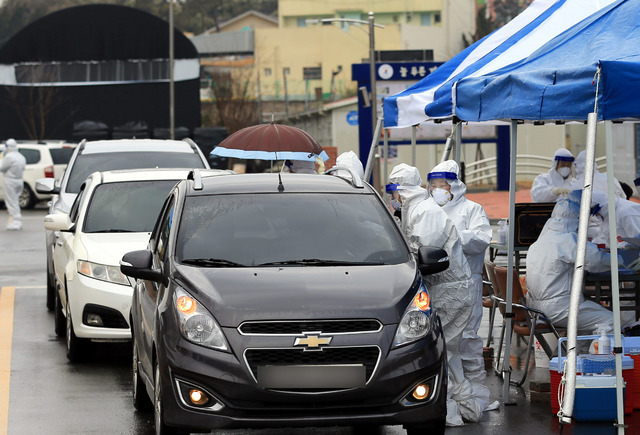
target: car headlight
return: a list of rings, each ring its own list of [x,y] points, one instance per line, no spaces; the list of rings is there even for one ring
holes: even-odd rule
[[[416,341],[424,337],[430,332],[432,325],[432,310],[429,295],[425,285],[423,283],[420,289],[410,303],[405,312],[398,326],[394,340],[394,346],[397,347]]]
[[[183,336],[189,341],[196,344],[215,349],[224,351],[228,351],[229,347],[220,327],[207,309],[194,298],[182,289],[177,288],[174,293],[174,306],[178,317],[180,329]]]
[[[103,281],[129,286],[130,286],[130,283],[126,276],[121,272],[119,266],[112,266],[100,264],[82,260],[78,260],[77,265],[77,269],[79,274]]]

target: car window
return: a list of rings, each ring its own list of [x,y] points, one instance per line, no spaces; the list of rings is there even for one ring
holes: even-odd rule
[[[151,232],[164,202],[170,191],[178,181],[174,180],[154,180],[152,181],[144,181],[109,183],[99,185],[94,190],[87,208],[83,226],[83,232],[88,233],[121,232]]]
[[[167,204],[167,208],[162,220],[159,225],[157,229],[158,230],[156,248],[157,246],[157,251],[160,261],[163,261],[165,259],[166,253],[170,232],[173,222],[173,218],[175,207],[175,202],[172,197]]]
[[[50,153],[54,164],[68,164],[75,149],[71,147],[64,147],[62,148],[50,148]]]
[[[19,152],[24,156],[26,160],[26,164],[37,164],[40,160],[41,156],[40,155],[40,151],[36,149],[24,148],[19,148]]]
[[[204,168],[204,163],[197,153],[167,152],[150,152],[121,152],[115,153],[81,154],[77,155],[75,162],[71,167],[65,191],[67,193],[77,193],[82,182],[92,173],[96,171],[102,171],[124,169],[165,168]]]
[[[322,194],[253,194],[188,197],[185,203],[178,235],[177,251],[178,261],[193,259],[221,259],[247,266],[253,266],[265,263],[309,259],[355,263],[364,262],[395,264],[408,261],[409,252],[396,224],[374,195]]]
[[[69,214],[70,221],[75,224],[77,222],[79,207],[83,197],[86,185],[84,183],[81,187],[79,194],[77,195],[70,209]]]

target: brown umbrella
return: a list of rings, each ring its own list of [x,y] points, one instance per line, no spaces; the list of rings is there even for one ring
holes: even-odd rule
[[[214,148],[211,155],[244,159],[277,160],[292,160],[315,161],[316,157],[320,157],[324,161],[328,160],[328,155],[314,138],[306,132],[298,128],[271,122],[267,124],[262,124],[244,128],[230,135]]]

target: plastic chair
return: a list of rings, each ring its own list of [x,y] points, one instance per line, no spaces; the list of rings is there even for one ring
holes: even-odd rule
[[[552,333],[559,339],[559,334],[557,328],[547,320],[547,316],[541,311],[527,306],[525,298],[518,275],[514,271],[512,275],[513,283],[512,296],[513,332],[524,340],[527,345],[527,351],[525,361],[525,368],[522,378],[518,381],[511,381],[511,385],[520,386],[525,382],[528,372],[534,342],[534,337],[537,338],[548,357],[552,358],[553,350],[542,334]],[[496,367],[499,365],[504,340],[506,321],[506,311],[507,271],[506,267],[486,265],[489,277],[493,275],[492,283],[494,288],[494,297],[503,316],[503,323]],[[497,369],[496,374],[501,374]]]

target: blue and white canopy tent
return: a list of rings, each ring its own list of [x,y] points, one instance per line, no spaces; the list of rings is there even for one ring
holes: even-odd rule
[[[544,9],[539,14],[529,13],[530,20],[521,29],[478,60],[478,65],[470,64],[457,74],[448,72],[454,70],[453,65],[443,72],[449,78],[441,83],[426,83],[433,75],[409,89],[384,101],[386,127],[402,126],[422,118],[421,122],[432,119],[456,117],[465,121],[511,120],[510,216],[514,216],[515,184],[516,120],[541,121],[588,121],[586,180],[583,191],[578,251],[572,293],[568,339],[569,352],[566,369],[567,391],[561,422],[569,422],[573,411],[575,376],[577,299],[581,290],[580,278],[584,272],[584,254],[588,213],[591,197],[596,125],[598,120],[637,120],[640,115],[640,48],[637,44],[640,30],[640,0],[594,1],[538,1],[513,21],[518,20],[534,7]],[[617,273],[611,273],[614,301],[615,347],[621,347]],[[546,25],[556,29],[555,34],[530,51],[519,49],[534,41]],[[496,38],[496,31],[452,60],[457,68],[484,43]],[[618,379],[618,424],[623,423],[621,369],[621,351],[617,356],[616,372]],[[612,270],[617,271],[615,214],[610,219]],[[612,165],[608,165],[609,193],[609,211],[615,213]],[[513,225],[509,240],[509,268],[513,270]],[[576,21],[571,14],[588,6],[590,13]],[[508,402],[508,369],[505,373],[505,402]],[[612,160],[611,141],[607,139],[607,159]],[[510,313],[511,282],[509,282],[507,308]],[[551,23],[572,23],[563,29]],[[507,328],[507,344],[510,338],[511,328]],[[509,357],[507,345],[505,358]]]

